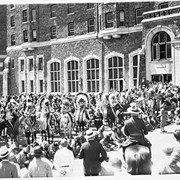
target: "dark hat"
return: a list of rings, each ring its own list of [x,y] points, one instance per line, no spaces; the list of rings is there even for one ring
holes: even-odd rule
[[[35,146],[33,152],[34,157],[35,156],[39,156],[42,155],[42,151],[41,146]]]
[[[176,139],[179,140],[180,140],[180,129],[176,129],[173,134]]]
[[[4,158],[8,156],[10,152],[8,148],[6,147],[8,146],[2,146],[0,149],[0,158]]]

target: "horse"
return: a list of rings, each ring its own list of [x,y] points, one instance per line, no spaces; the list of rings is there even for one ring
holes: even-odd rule
[[[61,113],[60,118],[60,131],[64,134],[64,138],[68,137],[71,141],[72,135],[73,124],[72,115],[71,117],[70,113]]]
[[[129,146],[125,149],[124,155],[126,166],[127,173],[131,174],[132,175],[150,175],[151,173],[151,154],[149,148],[145,146],[137,144]]]

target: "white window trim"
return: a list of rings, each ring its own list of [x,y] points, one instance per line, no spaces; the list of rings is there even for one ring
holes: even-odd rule
[[[50,67],[51,63],[57,62],[60,63],[60,75],[61,73],[61,68],[62,70],[61,65],[61,61],[60,60],[53,57],[53,58],[48,61],[47,64],[47,93],[50,94],[59,94],[56,92],[51,92],[51,88],[50,75]],[[60,91],[59,93],[63,92],[62,91],[62,85]],[[62,80],[61,76],[60,79]]]
[[[37,81],[36,80],[37,93],[44,93],[45,91],[45,85],[44,87],[45,83],[45,82],[44,78],[45,80],[44,76],[44,56],[42,55],[37,55],[36,58],[36,67]],[[39,58],[42,58],[43,60],[43,70],[38,70]],[[40,92],[40,82],[38,81],[43,80],[43,92]]]
[[[104,81],[105,85],[105,88],[104,86],[105,92],[108,92],[109,91],[108,84],[109,84],[108,81],[108,59],[115,56],[118,57],[122,58],[123,62],[123,90],[125,86],[124,83],[125,68],[124,59],[124,54],[123,54],[116,52],[112,51],[114,52],[112,52],[105,56],[105,83]]]
[[[25,83],[25,92],[23,92],[24,93],[28,92],[27,91],[27,78],[26,69],[27,69],[26,65],[26,61],[25,57],[22,57],[18,58],[18,65],[19,69],[18,67],[19,73],[18,72],[19,76],[19,94],[22,94],[22,91],[21,82],[23,79]],[[21,71],[21,60],[24,60],[24,71]]]
[[[157,26],[150,31],[147,35],[145,39],[145,46],[146,52],[145,50],[146,58],[146,79],[150,81],[152,80],[151,77],[151,73],[150,64],[152,63],[151,61],[152,57],[150,56],[152,56],[151,51],[151,43],[153,38],[155,34],[161,31],[163,31],[167,33],[170,36],[171,40],[172,43],[175,37],[174,33],[172,31],[169,27],[165,26],[158,25],[160,26]],[[174,50],[174,46],[171,46],[171,59],[174,60],[174,53],[172,53],[176,50]],[[174,82],[174,76],[172,76],[172,82]],[[171,70],[174,71],[174,70],[175,69]],[[174,64],[174,61],[173,62]],[[174,65],[173,66],[174,68]]]
[[[68,83],[66,82],[68,82],[67,67],[67,63],[70,61],[74,60],[78,62],[78,77],[80,81],[80,68],[81,70],[80,65],[80,60],[77,58],[73,56],[71,56],[69,57],[64,60],[64,93],[68,93]],[[75,93],[70,93],[73,94],[77,94]]]
[[[141,49],[139,47],[138,49],[134,51],[129,54],[129,88],[132,89],[134,88],[133,79],[133,58],[136,54],[138,57],[138,67],[137,82],[137,87],[139,83],[139,67],[140,63],[139,60],[140,62],[140,57],[139,53]]]
[[[103,91],[102,90],[102,65],[101,58],[99,56],[92,54],[90,55],[89,55],[83,58],[83,91],[86,92],[87,92],[87,61],[90,59],[94,59],[92,58],[97,59],[99,60],[99,92]]]

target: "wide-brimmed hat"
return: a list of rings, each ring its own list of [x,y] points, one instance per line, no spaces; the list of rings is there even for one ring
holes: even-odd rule
[[[143,112],[142,111],[142,110],[135,105],[133,105],[127,109],[126,113],[128,114],[132,114],[137,115]]]
[[[97,133],[93,132],[91,129],[86,131],[86,136],[84,137],[88,140],[93,140],[95,138],[96,134]]]
[[[42,150],[40,146],[35,146],[33,150],[33,153],[31,153],[35,156],[39,156],[42,155],[43,151],[42,153]]]
[[[8,156],[10,152],[8,148],[6,147],[8,146],[2,146],[0,149],[0,157],[1,159],[7,157]]]

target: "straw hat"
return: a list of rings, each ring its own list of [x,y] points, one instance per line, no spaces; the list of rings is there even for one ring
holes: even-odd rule
[[[90,129],[86,131],[86,136],[84,137],[88,140],[93,140],[95,138],[96,134],[95,132],[94,132]]]
[[[10,152],[8,148],[6,147],[8,146],[2,146],[0,149],[0,157],[1,159],[7,157],[8,156]]]

